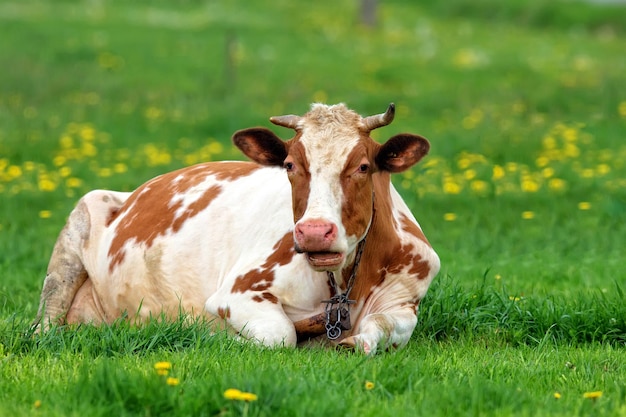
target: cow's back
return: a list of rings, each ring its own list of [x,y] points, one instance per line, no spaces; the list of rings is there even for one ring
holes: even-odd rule
[[[282,169],[264,167],[248,162],[217,162],[197,165],[157,177],[136,190],[119,210],[106,220],[96,250],[85,258],[85,265],[107,316],[115,317],[125,310],[131,314],[139,312],[142,317],[162,311],[169,315],[179,314],[180,309],[200,314],[208,297],[224,286],[232,286],[235,278],[260,265],[272,253],[274,244],[291,231],[293,225],[289,184]]]

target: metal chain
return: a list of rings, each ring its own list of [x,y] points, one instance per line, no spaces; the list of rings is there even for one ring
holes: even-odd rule
[[[325,326],[328,339],[335,340],[341,336],[342,331],[351,329],[350,322],[349,305],[357,302],[348,298],[355,281],[356,274],[361,258],[365,244],[366,238],[364,238],[359,242],[355,259],[354,265],[346,286],[346,291],[341,293],[333,272],[327,271],[328,279],[332,286],[335,294],[328,300],[321,301],[326,304],[326,321]],[[335,312],[336,317],[332,317]]]

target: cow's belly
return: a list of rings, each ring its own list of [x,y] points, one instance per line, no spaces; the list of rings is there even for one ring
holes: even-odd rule
[[[123,224],[124,217],[119,218],[108,226],[103,226],[97,250],[86,251],[85,264],[106,319],[110,321],[125,312],[130,316],[142,319],[162,313],[175,317],[181,310],[195,315],[204,314],[205,301],[215,294],[230,294],[237,278],[264,265],[275,250],[275,246],[286,236],[290,236],[293,225],[290,187],[281,169],[261,168],[251,175],[223,184],[222,191],[201,211],[175,227],[165,228],[148,242],[129,239],[123,244],[123,258],[111,256],[111,249]],[[321,275],[310,270],[301,255],[295,255],[289,264],[276,266],[272,291],[279,295],[288,316],[297,320],[319,311],[319,298],[327,296],[327,285]],[[153,228],[154,224],[146,223],[142,227]],[[304,299],[295,294],[308,294]],[[302,293],[301,287],[309,291]]]

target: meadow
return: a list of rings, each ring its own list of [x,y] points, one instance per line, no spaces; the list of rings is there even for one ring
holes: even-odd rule
[[[0,0],[0,369],[0,416],[157,416],[315,416],[335,414],[350,416],[573,416],[626,416],[626,173],[626,5],[512,0],[380,1],[375,27],[360,23],[358,1],[324,0],[309,4],[286,1],[165,1]],[[442,269],[421,306],[418,326],[407,348],[366,358],[353,352],[313,349],[265,349],[212,333],[203,322],[154,322],[138,329],[122,321],[107,327],[83,326],[32,336],[31,326],[52,246],[75,202],[87,191],[100,188],[130,191],[155,175],[200,162],[244,158],[229,142],[234,130],[265,125],[286,139],[291,133],[268,123],[270,115],[303,114],[312,102],[344,102],[362,115],[382,113],[391,101],[398,107],[394,123],[372,133],[381,142],[399,132],[419,133],[431,141],[431,152],[419,165],[393,179],[442,260]]]

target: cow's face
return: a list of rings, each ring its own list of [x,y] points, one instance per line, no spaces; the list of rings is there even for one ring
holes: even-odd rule
[[[337,270],[343,268],[359,242],[365,237],[372,221],[373,209],[373,175],[380,171],[401,172],[416,163],[428,152],[429,142],[418,135],[402,134],[392,137],[382,146],[371,139],[369,133],[372,129],[391,123],[394,109],[392,104],[385,114],[363,118],[342,104],[331,106],[314,104],[310,112],[303,116],[282,116],[269,119],[274,123],[295,129],[297,135],[285,143],[266,128],[253,128],[236,132],[233,141],[249,158],[263,165],[278,165],[284,168],[291,183],[294,220],[294,238],[297,251],[305,254],[310,265],[317,270]]]

